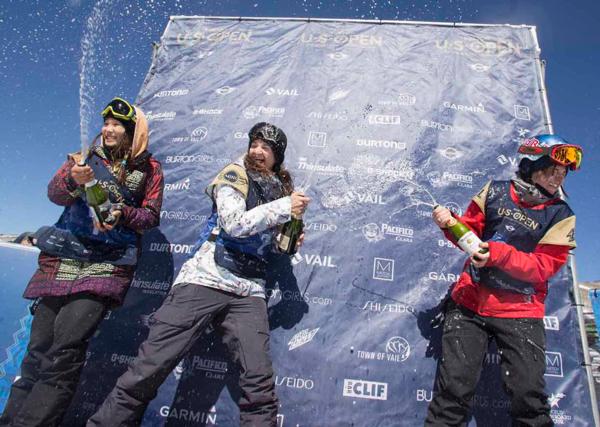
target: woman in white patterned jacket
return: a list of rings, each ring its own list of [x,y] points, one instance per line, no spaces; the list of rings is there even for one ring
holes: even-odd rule
[[[278,403],[274,388],[273,370],[269,353],[269,331],[265,293],[265,275],[269,265],[269,256],[274,249],[273,239],[278,226],[290,220],[291,216],[302,216],[310,200],[303,193],[294,192],[290,174],[282,167],[287,141],[284,131],[273,125],[263,122],[255,124],[250,131],[248,152],[241,160],[226,166],[206,189],[214,204],[213,213],[199,242],[199,248],[193,257],[184,264],[162,306],[153,314],[148,339],[141,345],[137,358],[125,373],[119,378],[115,387],[103,404],[88,422],[88,426],[139,425],[148,404],[155,396],[158,388],[216,316],[221,319],[220,328],[234,360],[241,365],[239,382],[242,392],[238,402],[241,426],[275,426]]]

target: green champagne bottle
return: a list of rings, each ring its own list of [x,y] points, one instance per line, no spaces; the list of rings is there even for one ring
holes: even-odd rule
[[[447,222],[446,226],[451,234],[453,235],[457,242],[458,246],[470,256],[476,253],[481,253],[483,254],[488,252],[488,248],[480,248],[479,245],[482,242],[480,238],[464,224],[455,218],[453,218]]]
[[[282,227],[276,239],[277,247],[279,251],[285,254],[292,255],[296,253],[298,240],[303,231],[304,224],[303,223],[302,217],[296,217],[292,215],[291,220],[285,223]]]
[[[107,194],[95,178],[93,180],[85,184],[85,188],[86,200],[92,214],[97,222],[102,225],[106,224],[110,225],[114,223],[115,219],[111,212],[111,208],[112,206]]]

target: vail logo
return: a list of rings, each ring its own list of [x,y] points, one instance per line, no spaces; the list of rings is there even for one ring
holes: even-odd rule
[[[499,163],[504,166],[509,164],[513,166],[517,166],[517,158],[515,157],[509,156],[505,156],[503,153],[496,158]]]
[[[567,396],[563,393],[559,393],[555,394],[553,392],[549,398],[548,396],[548,404],[549,402],[551,408],[555,408],[554,407],[558,408],[560,400]]]
[[[316,254],[306,254],[301,255],[297,252],[292,259],[292,264],[296,265],[304,261],[309,265],[332,268],[338,267],[334,264],[331,256],[323,256]]]
[[[317,147],[321,148],[326,147],[327,133],[323,132],[311,131],[309,134],[308,141],[308,145],[313,147]]]
[[[282,96],[297,96],[299,95],[297,91],[297,89],[281,89],[270,87],[265,91],[266,95],[273,96],[271,95]]]
[[[375,257],[373,267],[373,279],[377,280],[388,281],[393,281],[394,277],[394,266],[395,262],[393,259],[379,258]]]
[[[314,329],[305,329],[300,331],[293,336],[288,343],[288,349],[289,351],[293,350],[310,342],[314,337],[320,328],[318,327]]]
[[[361,204],[368,204],[385,205],[387,204],[383,199],[382,195],[371,193],[359,193],[351,191],[348,191],[345,196],[348,202],[357,202]]]

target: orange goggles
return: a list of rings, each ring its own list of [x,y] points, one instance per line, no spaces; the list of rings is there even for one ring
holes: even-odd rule
[[[527,155],[535,155],[542,156],[546,155],[550,157],[552,161],[560,165],[568,167],[572,170],[576,170],[580,168],[583,155],[583,151],[580,146],[568,144],[569,145],[555,145],[551,147],[537,146],[525,145],[521,145],[518,150],[519,153]]]

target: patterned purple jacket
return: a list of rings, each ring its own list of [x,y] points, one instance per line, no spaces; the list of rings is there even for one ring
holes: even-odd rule
[[[31,279],[24,293],[24,297],[30,299],[47,296],[61,296],[83,292],[87,292],[107,298],[117,305],[122,303],[135,271],[135,266],[117,266],[106,263],[91,263],[70,259],[60,258],[41,252],[38,261],[38,268]],[[120,220],[122,224],[140,233],[159,224],[164,182],[160,163],[149,155],[139,157],[144,158],[127,171],[127,175],[136,174],[136,179],[127,179],[127,185],[131,191],[138,193],[143,192],[142,203],[138,206],[124,206]],[[82,190],[71,177],[71,169],[76,162],[70,157],[54,175],[48,186],[48,198],[54,203],[61,206],[70,206],[80,195]],[[105,163],[110,171],[110,163],[101,150],[97,148],[96,153],[101,153]],[[140,172],[144,177],[139,180]]]

